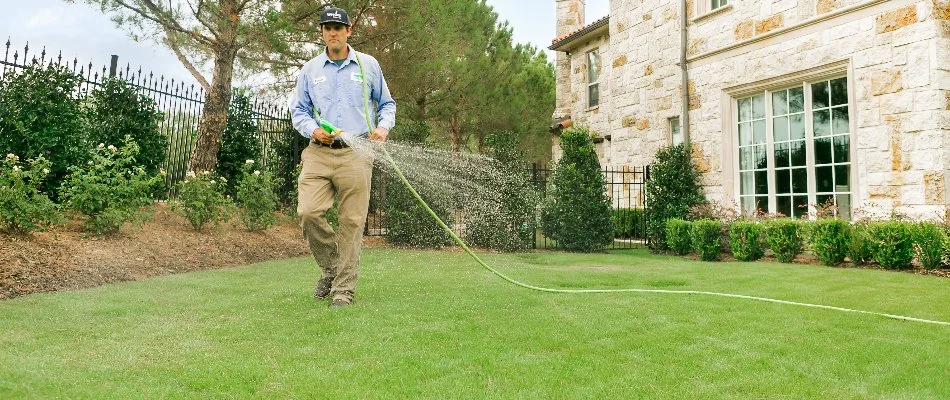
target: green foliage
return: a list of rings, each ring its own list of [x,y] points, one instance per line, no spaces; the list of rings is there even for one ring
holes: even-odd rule
[[[870,238],[872,245],[872,252],[874,260],[883,267],[890,269],[906,269],[910,268],[914,256],[913,229],[911,224],[903,221],[881,221],[870,224]]]
[[[257,133],[258,128],[253,116],[252,104],[248,92],[241,90],[235,90],[228,111],[227,123],[219,150],[216,171],[217,175],[226,179],[230,183],[225,185],[225,193],[233,196],[235,189],[231,182],[238,182],[243,173],[242,169],[245,164],[246,160],[252,160],[259,163],[262,159],[262,143]]]
[[[86,131],[84,114],[78,98],[78,88],[82,78],[63,67],[34,64],[20,71],[7,73],[0,82],[0,154],[15,154],[26,159],[33,159],[42,156],[51,161],[49,179],[45,180],[40,190],[55,199],[59,198],[57,185],[62,182],[71,167],[84,163],[88,157],[89,144]]]
[[[278,202],[276,191],[280,179],[274,177],[273,173],[267,171],[263,172],[255,168],[254,160],[247,160],[242,170],[243,174],[237,187],[236,202],[241,211],[241,220],[248,231],[256,231],[265,229],[275,224],[278,220],[276,213]]]
[[[174,210],[188,221],[194,229],[199,231],[209,222],[216,226],[221,222],[230,219],[233,207],[232,201],[223,193],[227,182],[225,178],[218,178],[212,172],[204,171],[200,173],[188,172],[186,178],[177,185],[178,197],[173,204]]]
[[[605,191],[600,163],[594,149],[591,132],[585,128],[573,128],[562,133],[561,144],[563,155],[555,167],[549,190],[542,209],[541,226],[545,235],[557,241],[560,247],[568,251],[590,252],[601,250],[613,241],[613,231],[611,221],[611,200]]]
[[[386,236],[388,242],[397,245],[424,248],[439,248],[449,245],[452,239],[428,213],[399,179],[395,175],[391,175],[385,188],[386,197],[383,202],[384,210],[383,225],[387,229]],[[393,140],[421,145],[428,138],[430,131],[428,124],[421,122],[410,122],[406,124],[399,124],[391,133]],[[450,212],[451,194],[438,191],[427,191],[421,194],[423,199],[442,220],[448,224],[452,221]]]
[[[848,240],[846,252],[848,257],[854,265],[864,265],[872,260],[872,251],[868,222],[854,222],[850,227],[848,233]]]
[[[39,190],[42,183],[49,173],[50,162],[42,157],[29,160],[24,164],[20,163],[19,157],[13,154],[7,154],[0,164],[0,231],[18,235],[26,235],[32,232],[43,230],[49,225],[61,221],[58,206]]]
[[[297,198],[297,180],[301,167],[299,160],[299,155],[309,144],[309,140],[298,133],[293,127],[289,126],[266,150],[266,169],[280,177],[287,177],[291,176],[295,179],[285,179],[281,181],[277,191],[280,201],[291,214],[296,214]]]
[[[848,223],[839,219],[821,219],[811,222],[809,228],[809,241],[810,249],[824,265],[830,266],[834,266],[842,262],[845,258],[848,241]]]
[[[718,261],[721,252],[720,241],[722,234],[722,222],[715,220],[702,219],[691,223],[690,236],[694,250],[698,253],[703,261]]]
[[[763,234],[763,225],[754,221],[735,221],[729,225],[729,239],[733,255],[740,261],[754,261],[764,257]]]
[[[948,239],[946,231],[942,226],[929,222],[923,222],[913,225],[913,239],[916,256],[921,265],[926,269],[933,269],[938,268],[943,264],[945,253],[944,245]]]
[[[92,159],[85,165],[70,167],[68,176],[61,189],[67,208],[80,214],[84,219],[84,230],[89,233],[104,234],[116,232],[127,222],[138,223],[147,219],[151,215],[147,208],[152,202],[152,195],[163,185],[163,177],[159,175],[150,175],[140,166],[136,159],[139,149],[138,145],[127,135],[119,149],[112,145],[100,145],[93,152]]]
[[[467,203],[464,207],[466,211],[466,240],[472,245],[503,251],[517,251],[526,249],[531,246],[536,225],[535,220],[535,210],[539,202],[539,195],[531,188],[530,177],[524,167],[526,163],[524,152],[518,150],[514,131],[500,131],[488,136],[489,153],[488,168],[499,173],[478,177],[486,187],[493,189],[496,201],[480,201]]]
[[[159,130],[159,122],[163,117],[154,101],[137,90],[123,79],[111,78],[106,80],[91,93],[88,99],[89,105],[89,127],[90,143],[120,143],[127,134],[141,149],[135,160],[150,174],[157,173],[161,164],[165,159],[168,147],[168,139],[163,132]]]
[[[616,238],[635,239],[641,239],[645,237],[645,211],[641,208],[625,208],[621,209],[614,209],[612,212],[612,220],[614,228],[614,234]]]
[[[693,249],[691,232],[692,228],[692,222],[675,218],[667,221],[666,228],[666,243],[668,248],[678,255],[686,255]]]
[[[804,251],[804,231],[802,223],[798,220],[789,218],[783,218],[765,221],[764,232],[769,247],[779,261],[783,263],[790,263],[799,255]]]
[[[651,249],[656,250],[662,250],[666,244],[665,235],[665,225],[668,220],[674,218],[685,218],[694,206],[705,203],[705,199],[700,184],[700,174],[693,163],[690,148],[684,143],[660,149],[656,155],[656,161],[650,166],[650,176],[646,183],[647,206],[647,232]]]

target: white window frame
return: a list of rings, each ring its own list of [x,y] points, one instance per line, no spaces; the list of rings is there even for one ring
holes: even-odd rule
[[[713,15],[732,9],[732,0],[697,0],[695,7],[695,16],[691,22],[697,22]]]
[[[669,141],[670,145],[676,145],[685,141],[685,138],[682,131],[682,127],[681,120],[680,116],[668,117]],[[679,140],[676,138],[679,137]]]
[[[777,209],[775,145],[773,130],[773,114],[772,93],[798,87],[803,87],[806,159],[808,217],[814,217],[815,209],[810,206],[817,204],[817,174],[815,160],[815,146],[814,116],[812,94],[812,84],[845,78],[847,92],[847,102],[849,122],[848,174],[850,202],[850,212],[854,210],[858,196],[858,188],[855,146],[857,110],[855,102],[853,79],[854,75],[846,63],[842,69],[840,61],[834,68],[828,68],[836,73],[810,74],[803,72],[800,80],[790,79],[781,79],[771,85],[759,83],[747,85],[752,87],[765,86],[753,91],[742,87],[726,91],[742,92],[741,95],[732,94],[730,98],[731,116],[729,133],[733,160],[732,165],[733,191],[740,212],[744,212],[742,201],[740,165],[739,120],[739,100],[762,95],[765,105],[767,165],[768,177],[768,193],[769,209],[763,210],[773,214]],[[833,197],[839,193],[835,190]]]
[[[587,73],[586,79],[587,81],[587,91],[586,96],[587,100],[586,107],[589,109],[597,108],[600,104],[600,89],[599,84],[602,67],[602,60],[598,47],[586,53]],[[597,96],[595,100],[591,98],[591,93],[592,89],[597,89]],[[596,105],[591,101],[596,100]]]

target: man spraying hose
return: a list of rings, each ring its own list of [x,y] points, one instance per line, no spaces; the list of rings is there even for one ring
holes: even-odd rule
[[[367,137],[372,140],[385,141],[395,122],[396,104],[390,93],[377,60],[369,55],[355,51],[347,42],[353,31],[347,12],[338,8],[327,8],[321,15],[321,31],[326,47],[326,51],[304,64],[298,77],[292,109],[293,126],[312,142],[301,154],[302,169],[298,182],[298,213],[304,235],[321,273],[313,291],[316,299],[332,298],[331,307],[342,307],[352,303],[356,289],[362,234],[368,211],[372,170],[372,161],[350,148],[341,136]],[[335,195],[339,201],[338,231],[334,231],[324,216],[333,204]],[[370,106],[373,102],[377,105],[371,114]],[[377,120],[377,126],[370,126]]]

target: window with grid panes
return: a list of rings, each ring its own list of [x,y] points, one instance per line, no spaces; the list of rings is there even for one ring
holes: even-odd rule
[[[599,105],[599,82],[600,60],[598,50],[594,50],[588,53],[588,77],[588,107],[594,107]]]
[[[850,119],[848,98],[847,77],[810,83],[786,89],[772,91],[737,99],[737,115],[739,195],[741,209],[747,216],[759,210],[798,217],[807,214],[809,205],[830,203],[836,205],[839,217],[849,218],[851,206],[850,153]]]
[[[728,0],[710,0],[710,11],[726,6],[728,4]]]

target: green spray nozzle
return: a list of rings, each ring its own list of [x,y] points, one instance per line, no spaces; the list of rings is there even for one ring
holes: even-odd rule
[[[339,130],[339,129],[332,124],[328,121],[326,119],[320,118],[318,121],[320,127],[325,130],[328,134],[332,136],[336,136]]]

